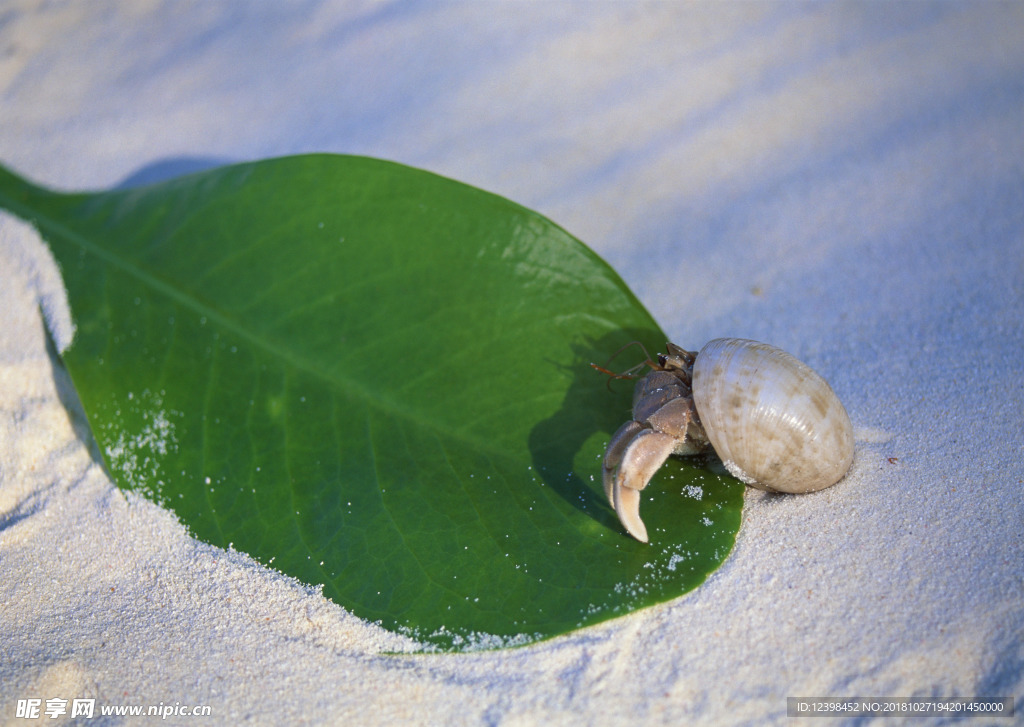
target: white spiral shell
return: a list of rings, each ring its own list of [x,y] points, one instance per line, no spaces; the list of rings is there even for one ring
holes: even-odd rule
[[[809,367],[781,349],[763,343],[742,339],[724,338],[710,341],[700,351],[693,366],[692,376],[694,404],[709,441],[731,474],[750,485],[764,489],[793,493],[809,492],[829,487],[845,475],[853,460],[853,438],[851,421],[845,409],[825,380]]]

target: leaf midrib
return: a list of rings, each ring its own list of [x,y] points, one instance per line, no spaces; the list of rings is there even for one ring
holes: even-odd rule
[[[439,433],[507,461],[514,460],[505,450],[496,446],[488,439],[468,436],[465,430],[457,430],[417,415],[413,410],[396,406],[388,400],[372,395],[369,390],[345,378],[336,378],[305,359],[292,355],[285,349],[254,333],[219,311],[208,307],[194,297],[155,276],[144,268],[108,250],[49,215],[28,204],[22,204],[0,192],[0,207],[7,207],[24,219],[33,222],[40,231],[44,229],[132,276],[150,288],[215,323],[224,330],[246,341],[269,356],[277,359],[299,371],[314,377],[345,396],[363,401],[369,406],[393,417],[408,421],[422,430]],[[80,195],[66,195],[33,188],[37,192],[63,198]],[[83,199],[107,196],[102,195],[82,195]],[[74,348],[74,338],[65,350]]]

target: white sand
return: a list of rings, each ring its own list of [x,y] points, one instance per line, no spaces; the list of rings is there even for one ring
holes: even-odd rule
[[[117,490],[92,461],[69,381],[46,347],[41,305],[66,337],[58,273],[30,229],[0,218],[0,723],[25,724],[14,716],[17,699],[96,697],[98,704],[203,704],[214,713],[201,724],[785,724],[787,696],[1009,696],[1024,699],[1024,10],[1021,4],[725,5],[307,3],[39,2],[8,0],[0,6],[0,161],[40,182],[67,189],[109,187],[139,173],[188,171],[196,165],[310,151],[371,154],[430,169],[508,196],[556,220],[610,260],[678,343],[692,347],[720,334],[757,338],[786,348],[824,373],[849,409],[859,436],[854,470],[839,486],[814,496],[774,498],[750,491],[735,552],[704,586],[684,598],[532,647],[458,656],[387,655],[408,645],[242,555],[197,543],[167,511]]]

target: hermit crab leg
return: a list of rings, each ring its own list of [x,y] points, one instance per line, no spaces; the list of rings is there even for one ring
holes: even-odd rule
[[[675,447],[676,438],[644,427],[637,422],[631,421],[624,425],[613,437],[604,461],[604,484],[606,492],[622,524],[631,535],[641,542],[649,542],[646,528],[639,514],[640,494],[656,471],[662,466]]]

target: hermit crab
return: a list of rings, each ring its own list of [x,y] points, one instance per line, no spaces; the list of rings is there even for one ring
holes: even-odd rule
[[[713,449],[730,473],[747,484],[762,489],[791,493],[811,492],[832,486],[845,475],[853,459],[852,425],[847,412],[826,381],[811,368],[779,348],[747,339],[723,338],[710,341],[697,354],[667,342],[667,352],[642,363],[651,369],[635,386],[631,421],[626,422],[610,439],[603,462],[604,490],[624,528],[639,541],[648,542],[647,530],[639,515],[640,493],[670,455],[691,455]],[[615,378],[634,378],[629,371]]]

